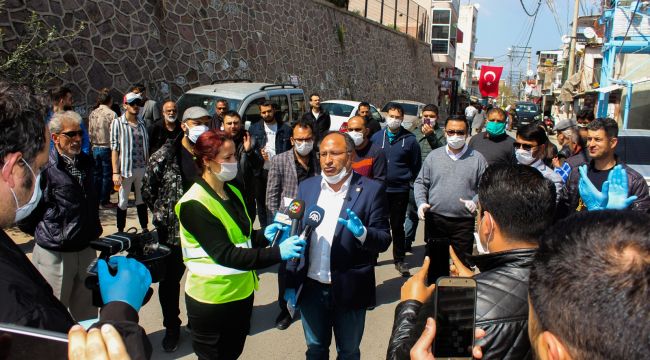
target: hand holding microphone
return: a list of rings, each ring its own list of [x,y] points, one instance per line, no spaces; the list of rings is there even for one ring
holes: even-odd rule
[[[287,260],[296,258],[300,258],[303,249],[306,244],[305,240],[298,236],[295,235],[288,238],[284,241],[280,243],[279,247],[282,260]]]
[[[279,240],[280,243],[284,241],[288,236],[290,227],[286,225],[279,223],[274,222],[266,227],[264,230],[264,236],[271,245]]]

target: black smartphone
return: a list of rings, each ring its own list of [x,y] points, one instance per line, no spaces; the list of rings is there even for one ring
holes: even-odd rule
[[[32,328],[10,324],[0,323],[0,360],[37,359],[67,359],[68,341],[67,334]]]
[[[437,280],[435,296],[436,306],[435,312],[436,330],[436,335],[432,348],[435,359],[458,360],[471,360],[474,343],[475,316],[476,306],[476,282],[473,278],[453,277],[442,277]]]
[[[430,118],[423,118],[423,124],[430,125],[431,125],[431,121]]]

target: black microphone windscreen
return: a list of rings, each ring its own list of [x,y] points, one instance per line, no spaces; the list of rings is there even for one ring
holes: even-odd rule
[[[301,219],[304,215],[305,210],[304,207],[304,201],[300,200],[293,200],[290,204],[288,208],[288,214],[291,220],[292,219]]]

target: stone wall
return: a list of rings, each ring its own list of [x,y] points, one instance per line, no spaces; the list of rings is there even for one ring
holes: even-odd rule
[[[438,96],[429,46],[424,43],[319,0],[278,0],[274,1],[246,0],[233,1],[217,0],[184,1],[164,0],[6,0],[4,10],[0,14],[0,27],[6,34],[0,52],[15,47],[17,34],[22,34],[31,11],[35,11],[46,23],[64,32],[71,31],[83,21],[87,25],[77,38],[60,43],[60,56],[55,60],[69,64],[70,70],[54,82],[72,86],[78,107],[94,104],[97,92],[102,87],[113,88],[119,97],[133,82],[145,82],[151,98],[177,98],[186,90],[218,79],[243,78],[265,82],[288,82],[296,77],[306,93],[317,91],[326,99],[338,98],[370,101],[379,106],[392,99],[408,99],[431,102]]]

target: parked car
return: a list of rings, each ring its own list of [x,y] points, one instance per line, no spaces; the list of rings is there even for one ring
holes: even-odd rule
[[[360,101],[340,100],[329,100],[321,102],[322,108],[329,113],[331,121],[330,131],[336,131],[347,132],[347,121],[351,118],[356,115]],[[371,116],[381,123],[383,128],[384,119],[375,106],[371,104],[370,109]]]
[[[541,115],[539,109],[537,105],[531,102],[515,102],[515,114],[516,114],[513,125],[512,124],[513,129],[523,126],[528,125],[541,120]]]
[[[388,107],[393,104],[399,104],[403,108],[404,112],[404,121],[408,122],[412,122],[414,124],[419,125],[420,117],[422,110],[426,104],[419,102],[407,100],[392,100],[385,104],[381,111],[382,116],[385,118],[387,114]]]
[[[230,109],[238,112],[242,118],[246,129],[261,119],[258,105],[268,100],[274,103],[277,111],[276,115],[278,119],[290,124],[298,120],[305,111],[305,98],[303,90],[291,84],[256,83],[243,81],[231,82],[224,81],[194,88],[188,91],[180,97],[177,103],[179,117],[181,117],[185,109],[194,106],[204,107],[212,116],[215,111],[215,104],[218,99],[223,99],[227,101]]]
[[[616,149],[616,153],[620,160],[641,174],[645,179],[650,187],[650,147],[647,145],[650,144],[650,130],[632,129],[619,130],[618,143]]]

